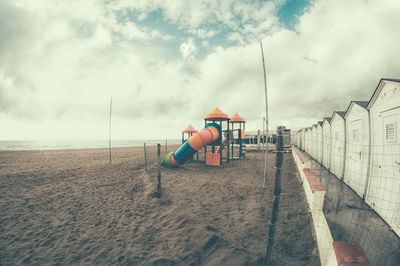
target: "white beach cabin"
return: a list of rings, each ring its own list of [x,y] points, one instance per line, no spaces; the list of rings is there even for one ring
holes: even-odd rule
[[[299,140],[298,142],[299,136],[299,132],[295,132],[297,133],[293,133],[292,138],[291,136],[292,142],[293,145],[298,146]]]
[[[311,131],[312,137],[312,145],[311,152],[313,159],[315,159],[316,161],[317,153],[317,148],[318,144],[317,135],[317,126],[315,123],[312,127]]]
[[[304,130],[302,129],[298,132],[299,136],[299,140],[298,147],[301,149],[303,149],[303,134]]]
[[[340,179],[343,177],[345,159],[344,161],[345,149],[345,119],[344,121],[345,112],[335,111],[332,116],[331,123],[330,122],[331,128],[331,151],[330,170],[336,177]]]
[[[328,169],[330,168],[330,163],[331,145],[330,146],[331,139],[331,133],[330,124],[331,118],[329,117],[325,117],[323,120],[322,126],[323,142],[322,164],[324,166]]]
[[[364,197],[366,186],[369,162],[369,114],[367,109],[368,101],[351,101],[345,115],[346,133],[346,148],[344,180],[360,197]]]
[[[308,130],[309,139],[308,146],[308,153],[312,158],[313,143],[312,128],[311,126]]]
[[[310,134],[311,136],[310,132],[311,132],[309,128],[306,128],[305,131],[305,147],[304,151],[309,154],[310,154],[310,148],[309,150],[311,138]]]
[[[298,132],[292,132],[291,137],[291,144],[297,146],[298,146]]]
[[[312,158],[313,142],[312,127],[309,127],[308,131],[309,137],[308,152],[308,153]]]
[[[371,133],[371,150],[370,173],[366,197],[366,201],[392,228],[400,237],[400,80],[390,79],[381,79],[367,107],[370,113]]]
[[[319,121],[317,124],[317,149],[316,160],[320,163],[322,164],[322,159],[323,147],[323,143],[322,126],[322,121]]]

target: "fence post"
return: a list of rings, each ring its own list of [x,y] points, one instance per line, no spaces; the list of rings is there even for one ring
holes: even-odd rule
[[[276,155],[275,166],[275,173],[274,196],[274,200],[272,208],[272,216],[271,221],[269,226],[269,230],[267,240],[266,252],[264,264],[266,265],[270,265],[272,250],[275,235],[276,225],[278,217],[279,204],[280,200],[281,188],[281,175],[283,156],[283,139],[282,132],[283,128],[278,126],[277,131]]]
[[[161,155],[161,144],[158,143],[157,146],[157,157],[158,163],[157,161],[158,169],[157,176],[156,193],[157,196],[160,197],[162,192],[161,183]]]
[[[169,153],[168,152],[168,143],[166,138],[165,143],[165,154]]]
[[[145,169],[147,172],[148,168],[147,159],[146,147],[146,143],[144,143],[144,155]]]

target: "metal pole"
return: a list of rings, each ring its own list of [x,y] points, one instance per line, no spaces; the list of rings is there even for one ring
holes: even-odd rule
[[[267,148],[266,143],[267,142],[266,137],[265,124],[265,120],[266,120],[264,116],[263,119],[263,144],[264,148]]]
[[[229,160],[230,146],[230,127],[229,123],[230,124],[228,120],[227,122],[227,138],[226,136],[227,144],[227,161],[229,164]]]
[[[269,129],[268,121],[269,123],[268,112],[268,100],[267,85],[266,72],[264,56],[262,41],[260,41],[261,52],[262,56],[263,69],[264,77],[265,97],[266,119],[266,133],[267,139],[266,148],[264,152],[264,162],[263,187],[265,190],[267,175],[267,164],[268,144],[268,138],[269,132],[268,127]]]
[[[111,145],[111,124],[112,108],[112,98],[111,96],[110,103],[110,108],[109,125],[109,163],[112,164],[112,160]]]
[[[372,149],[372,141],[371,137],[369,137],[367,160],[369,167],[367,167],[367,173],[365,182],[364,189],[362,197],[363,201],[365,202],[366,197],[368,189],[370,176],[371,176],[371,172],[372,162],[371,160],[372,156],[371,157]],[[368,130],[369,136],[373,136],[372,135],[371,114],[370,110],[367,110],[368,114],[368,119],[369,123]]]
[[[272,208],[272,216],[271,221],[269,227],[269,231],[267,241],[265,260],[265,265],[270,265],[273,244],[275,235],[276,225],[278,217],[279,206],[281,190],[281,174],[283,158],[283,145],[282,128],[278,126],[277,131],[276,159],[275,164],[275,173],[274,196],[274,200]]]
[[[220,121],[221,134],[220,139],[219,149],[220,157],[220,167],[222,164],[222,149],[223,143],[222,145],[223,140],[223,136],[224,132],[222,129],[223,128],[222,125],[222,121]],[[213,153],[215,152],[215,148],[213,145],[213,149],[212,151]]]
[[[157,150],[158,168],[157,179],[156,190],[156,194],[159,198],[160,197],[162,192],[161,189],[161,163],[160,165],[161,157],[161,145],[159,142],[157,145]]]
[[[146,143],[144,143],[144,154],[145,168],[146,172],[148,170],[147,157],[146,147]]]
[[[243,151],[243,144],[246,140],[246,138],[244,139],[242,139],[242,135],[241,136],[241,154],[244,158]],[[246,125],[244,122],[243,125],[244,136],[245,138],[246,130]],[[242,133],[241,131],[240,134],[242,134]]]
[[[235,135],[233,128],[234,127],[232,123],[232,133],[231,148],[231,156],[232,160],[234,157],[234,153],[235,145],[234,147],[235,143],[236,139],[235,140],[234,133]]]

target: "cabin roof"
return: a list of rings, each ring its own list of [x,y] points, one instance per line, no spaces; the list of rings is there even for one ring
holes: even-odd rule
[[[365,109],[366,109],[369,102],[367,101],[351,101],[347,109],[345,114],[345,118],[347,118],[348,112],[349,114],[350,109],[353,104],[356,104]]]
[[[323,121],[326,120],[330,125],[331,119],[331,117],[325,117],[324,116]]]
[[[345,117],[346,112],[344,111],[334,111],[334,113],[335,113],[342,117],[342,118],[346,118]]]
[[[369,101],[351,101],[358,105],[364,108],[366,108],[368,105]]]
[[[378,83],[378,84],[372,96],[371,97],[369,102],[367,106],[367,109],[370,109],[375,102],[383,87],[384,82],[387,81],[396,83],[400,83],[400,79],[386,78],[382,78]]]

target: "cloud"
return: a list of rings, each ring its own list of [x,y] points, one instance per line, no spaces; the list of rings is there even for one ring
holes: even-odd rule
[[[165,21],[177,25],[178,28],[200,39],[210,38],[227,30],[235,32],[241,36],[240,43],[248,43],[259,39],[276,30],[280,24],[277,15],[278,10],[285,2],[285,0],[255,1],[244,1],[226,0],[222,1],[208,0],[193,1],[189,2],[184,0],[154,0],[152,1],[124,1],[117,4],[112,4],[113,9],[119,11],[128,9],[136,12],[140,18],[152,12],[161,11]]]
[[[193,58],[192,57],[196,55],[197,50],[196,46],[193,40],[191,38],[187,40],[187,42],[181,44],[180,47],[180,51],[182,55],[183,59]]]
[[[0,1],[0,120],[3,126],[0,132],[0,138],[106,138],[109,99],[113,96],[114,138],[174,138],[188,122],[199,128],[203,125],[203,117],[217,105],[230,115],[237,111],[249,121],[249,129],[259,128],[264,111],[264,88],[259,39],[263,40],[267,69],[271,127],[282,124],[295,128],[309,125],[339,109],[345,110],[350,100],[368,100],[381,77],[400,77],[400,68],[398,43],[400,38],[394,25],[400,25],[400,4],[394,0],[380,2],[356,0],[344,2],[329,0],[315,1],[299,19],[294,32],[280,27],[275,13],[283,1],[269,1],[259,5],[233,1],[199,1],[192,5],[182,1],[134,1],[104,2],[95,0],[80,2],[60,1],[56,3],[40,0],[17,5],[13,2]],[[186,31],[184,36],[170,36],[157,29],[128,20],[119,14],[133,10],[141,14],[145,22],[150,13],[159,10],[163,19]],[[227,32],[227,39],[216,45],[207,38],[214,38],[222,31]],[[199,49],[205,49],[207,53],[200,57]],[[171,51],[178,54],[172,57]]]
[[[165,41],[169,41],[173,39],[173,37],[169,35],[165,34],[161,34],[160,31],[156,30],[150,30],[146,28],[139,28],[136,24],[131,21],[128,21],[124,23],[117,23],[115,20],[111,28],[111,30],[117,33],[121,34],[121,36],[127,40],[131,41],[134,40],[144,41],[148,41],[152,39],[160,39]]]
[[[392,59],[400,56],[400,50],[395,48],[400,38],[394,25],[400,25],[400,17],[395,14],[400,11],[400,4],[396,1],[389,1],[385,4],[369,1],[354,1],[345,4],[338,1],[316,1],[300,19],[295,31],[282,29],[263,39],[264,49],[266,57],[271,121],[273,126],[282,123],[292,127],[308,126],[325,116],[330,116],[334,110],[345,110],[350,100],[368,100],[381,77],[400,77],[400,62]],[[229,107],[241,103],[236,109],[247,110],[243,115],[252,120],[262,115],[264,100],[260,48],[258,43],[235,47],[218,49],[204,60],[202,70],[204,86],[214,91],[215,102],[222,102]]]

